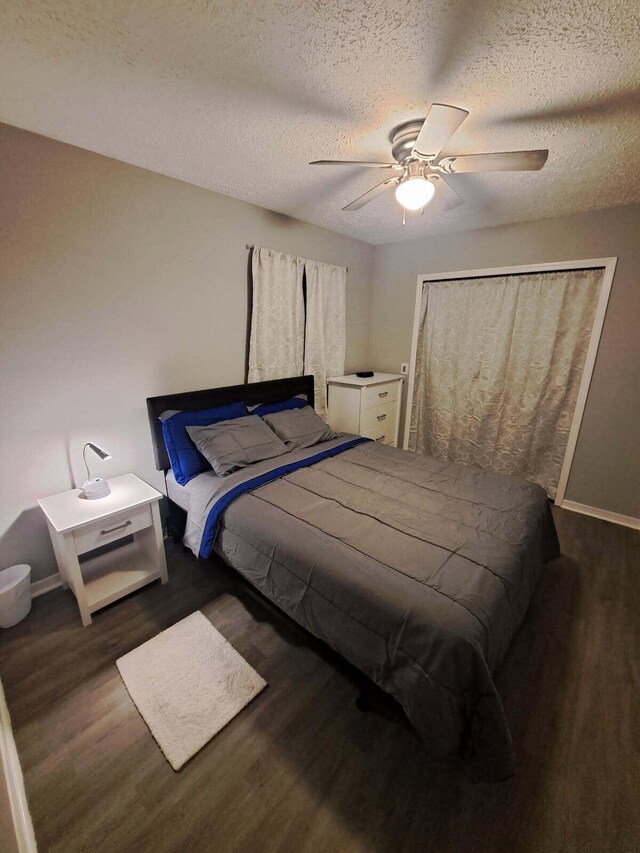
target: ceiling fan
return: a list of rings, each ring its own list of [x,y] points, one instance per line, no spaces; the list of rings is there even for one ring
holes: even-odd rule
[[[533,150],[448,156],[438,161],[438,156],[445,145],[469,114],[467,110],[448,105],[433,103],[425,119],[405,122],[391,133],[393,163],[360,161],[316,160],[309,165],[342,165],[394,170],[396,174],[366,192],[344,207],[344,211],[358,210],[388,189],[395,187],[395,196],[403,208],[403,226],[407,210],[421,212],[437,193],[441,203],[447,209],[453,209],[464,202],[443,176],[449,174],[496,171],[530,171],[542,169],[547,159],[549,150]]]

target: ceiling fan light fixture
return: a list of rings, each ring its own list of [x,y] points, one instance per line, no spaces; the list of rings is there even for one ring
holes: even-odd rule
[[[369,167],[395,170],[396,174],[368,190],[342,208],[347,212],[359,210],[386,191],[394,188],[397,202],[403,207],[403,225],[406,220],[406,211],[422,211],[438,192],[438,207],[441,212],[455,209],[464,202],[448,181],[448,174],[471,172],[537,171],[545,165],[549,153],[547,149],[442,156],[452,136],[468,116],[468,110],[445,104],[435,103],[430,106],[426,118],[409,120],[397,126],[390,134],[392,156],[396,162],[316,160],[310,165],[343,165],[349,167]]]
[[[435,193],[435,186],[433,182],[421,176],[413,176],[402,180],[398,185],[395,191],[396,200],[406,209],[413,211],[419,210],[428,204],[432,199]]]

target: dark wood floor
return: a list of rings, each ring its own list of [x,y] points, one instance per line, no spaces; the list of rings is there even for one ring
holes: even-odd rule
[[[169,543],[170,584],[148,587],[96,615],[93,626],[83,630],[71,594],[60,590],[37,599],[28,620],[0,634],[0,665],[41,853],[88,851],[318,851],[504,851],[509,853],[577,851],[640,851],[640,729],[639,684],[640,558],[637,532],[559,510],[556,516],[564,556],[548,566],[528,616],[497,676],[518,754],[518,775],[501,784],[473,783],[455,766],[430,761],[412,730],[392,705],[364,714],[355,707],[359,680],[348,666],[267,604],[230,570],[211,561],[202,563]],[[166,762],[128,696],[115,667],[115,659],[198,608],[270,683],[264,692],[177,774]]]

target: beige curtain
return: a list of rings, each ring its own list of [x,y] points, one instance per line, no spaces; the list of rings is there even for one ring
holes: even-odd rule
[[[327,412],[327,393],[326,378],[343,375],[345,366],[346,326],[346,268],[313,261],[305,261],[306,279],[306,316],[305,339],[304,373],[314,375],[315,397],[315,409],[321,417],[326,418]]]
[[[248,380],[252,382],[301,375],[303,371],[304,355],[304,304],[302,283],[304,264],[303,259],[264,248],[254,247],[252,255],[252,268],[253,290]]]
[[[555,495],[579,388],[603,274],[602,268],[423,283],[409,440],[409,449],[465,464],[474,464],[503,473],[521,475],[543,486],[551,496]]]

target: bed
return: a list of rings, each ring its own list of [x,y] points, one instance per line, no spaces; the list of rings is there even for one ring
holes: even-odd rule
[[[431,753],[442,756],[459,755],[486,778],[503,779],[515,770],[511,738],[492,676],[525,614],[545,563],[558,555],[558,543],[547,497],[543,490],[530,482],[411,453],[345,433],[327,442],[252,465],[221,478],[208,470],[181,487],[167,475],[172,530],[184,527],[184,543],[199,557],[217,554],[300,625],[325,642],[397,700]],[[313,406],[313,377],[292,378],[147,399],[157,469],[168,472],[170,467],[158,418],[166,410],[197,410],[239,401],[254,404],[304,395]]]

